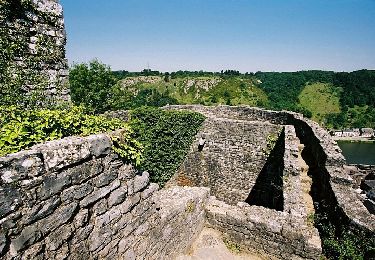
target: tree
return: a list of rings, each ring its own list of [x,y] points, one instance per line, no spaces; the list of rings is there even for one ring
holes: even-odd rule
[[[170,81],[170,77],[168,76],[170,76],[169,72],[165,72],[164,80],[165,82],[169,82]]]
[[[69,75],[69,80],[71,91],[71,98],[75,105],[83,105],[91,111],[95,113],[102,113],[105,111],[110,109],[109,101],[111,97],[112,88],[115,84],[116,80],[109,66],[102,63],[95,59],[89,62],[89,64],[84,63],[72,65]]]

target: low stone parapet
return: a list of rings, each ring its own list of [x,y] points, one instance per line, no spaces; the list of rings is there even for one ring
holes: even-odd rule
[[[23,151],[0,158],[0,258],[5,259],[85,259],[114,259],[118,258],[131,259],[149,258],[156,259],[165,259],[184,252],[203,227],[205,216],[204,209],[209,193],[208,188],[176,188],[158,191],[158,184],[149,184],[149,176],[147,172],[139,173],[130,165],[123,162],[113,153],[111,140],[106,134],[83,137],[71,137],[35,146],[28,151]]]
[[[281,212],[257,206],[250,206],[245,203],[239,203],[235,206],[226,204],[211,197],[210,201],[206,208],[208,226],[219,230],[232,241],[251,251],[267,252],[266,253],[281,259],[320,259],[321,253],[321,248],[319,236],[317,230],[307,226],[294,216],[285,212]]]

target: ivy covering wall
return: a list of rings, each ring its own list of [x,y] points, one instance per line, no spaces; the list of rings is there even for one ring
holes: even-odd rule
[[[143,170],[149,171],[152,182],[156,182],[163,186],[172,176],[175,173],[185,157],[200,127],[205,119],[203,115],[198,113],[185,111],[171,111],[147,107],[143,107],[131,111],[131,120],[130,125],[134,133],[135,138],[144,146],[143,159],[139,167]]]
[[[20,106],[27,107],[46,105],[50,103],[54,103],[58,100],[70,100],[67,84],[67,61],[65,58],[65,49],[66,37],[64,27],[64,23],[61,5],[57,1],[47,0],[0,0],[0,105],[5,105],[16,104]]]

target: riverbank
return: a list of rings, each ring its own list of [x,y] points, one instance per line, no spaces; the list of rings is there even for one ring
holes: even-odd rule
[[[354,143],[354,142],[371,143],[375,143],[375,139],[373,139],[362,137],[341,137],[333,136],[332,138],[336,141],[345,142],[349,142]]]

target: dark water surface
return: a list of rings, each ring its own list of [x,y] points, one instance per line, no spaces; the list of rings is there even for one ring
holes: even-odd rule
[[[375,143],[370,143],[352,142],[338,141],[337,143],[341,149],[344,156],[349,164],[360,164],[375,165]]]

